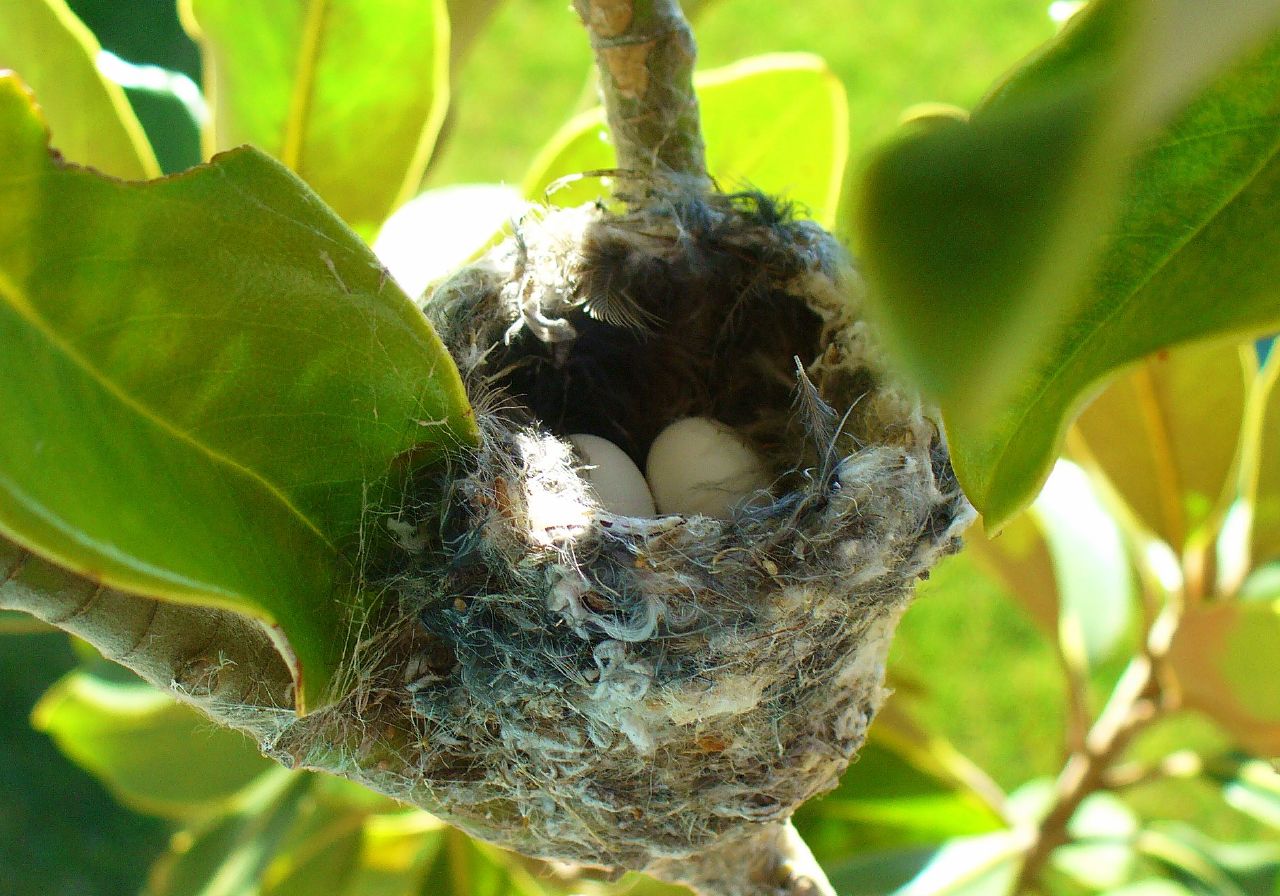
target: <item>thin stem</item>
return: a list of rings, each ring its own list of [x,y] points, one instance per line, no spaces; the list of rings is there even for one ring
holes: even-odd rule
[[[1085,738],[1084,746],[1069,757],[1055,785],[1055,799],[1039,826],[1025,856],[1014,893],[1032,892],[1054,850],[1070,841],[1068,824],[1088,795],[1108,787],[1110,771],[1136,735],[1170,710],[1161,682],[1163,661],[1179,621],[1182,601],[1172,599],[1152,624],[1142,653],[1131,661],[1116,686],[1109,701]]]
[[[691,83],[697,48],[690,28],[677,0],[575,0],[574,5],[588,32],[600,75],[600,88],[619,167],[643,174],[672,173],[706,179],[706,165],[696,97]]]

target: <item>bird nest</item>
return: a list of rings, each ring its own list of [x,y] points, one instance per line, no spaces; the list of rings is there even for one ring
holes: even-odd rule
[[[397,607],[394,676],[376,682],[381,718],[393,719],[395,759],[365,777],[481,836],[530,855],[638,869],[689,856],[757,825],[784,820],[805,800],[836,785],[884,698],[884,664],[893,632],[917,578],[950,551],[974,513],[957,486],[938,427],[918,400],[887,375],[873,332],[860,316],[860,282],[839,245],[822,229],[761,194],[707,194],[665,181],[643,185],[624,212],[597,205],[545,212],[512,238],[438,287],[424,306],[461,369],[481,425],[481,445],[392,522],[403,552],[388,580]],[[719,518],[699,514],[617,515],[601,505],[568,435],[587,432],[613,441],[640,466],[659,431],[688,415],[725,423],[761,457],[772,481]],[[297,759],[305,748],[274,744]]]

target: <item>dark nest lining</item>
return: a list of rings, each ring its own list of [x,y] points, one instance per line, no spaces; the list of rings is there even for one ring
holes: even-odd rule
[[[616,215],[596,206],[553,211],[436,289],[426,309],[459,364],[477,412],[483,444],[442,486],[444,496],[407,509],[393,525],[405,549],[404,569],[390,578],[404,621],[379,638],[398,661],[352,694],[364,717],[359,752],[396,751],[395,763],[354,762],[373,786],[424,806],[479,835],[535,856],[653,870],[787,817],[806,799],[835,785],[883,699],[883,660],[914,580],[955,547],[973,512],[956,486],[938,430],[917,400],[885,377],[873,337],[857,316],[857,280],[838,245],[818,227],[759,194],[707,196],[657,183],[632,211]],[[565,434],[587,431],[620,444],[639,465],[658,430],[691,413],[730,423],[770,461],[778,477],[770,499],[753,501],[725,521],[696,515],[638,519],[608,514],[596,504]],[[306,721],[268,748],[304,762],[325,720]]]

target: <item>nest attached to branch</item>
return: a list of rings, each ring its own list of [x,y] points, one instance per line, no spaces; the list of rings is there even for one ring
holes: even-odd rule
[[[641,185],[644,194],[621,214],[598,205],[551,211],[435,290],[425,309],[459,364],[481,423],[481,447],[441,485],[445,496],[405,510],[394,524],[405,550],[404,568],[390,578],[403,621],[395,634],[399,678],[379,685],[380,712],[403,731],[387,778],[373,781],[480,836],[530,855],[632,869],[657,868],[788,817],[803,801],[836,785],[884,698],[884,665],[893,632],[917,578],[950,551],[974,514],[957,486],[939,430],[916,398],[888,379],[873,335],[859,316],[859,281],[840,246],[820,228],[760,194],[710,195],[665,180]],[[727,423],[765,459],[774,481],[723,520],[694,514],[635,518],[610,514],[597,503],[567,434],[589,433],[610,439],[640,464],[659,430],[690,414]],[[296,743],[275,748],[305,761],[306,748]]]

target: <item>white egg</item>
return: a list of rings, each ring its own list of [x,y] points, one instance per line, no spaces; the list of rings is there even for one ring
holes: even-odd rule
[[[652,517],[656,515],[654,501],[644,477],[625,452],[609,440],[591,434],[571,434],[568,438],[586,460],[585,475],[592,490],[603,509],[610,513],[633,517]]]
[[[731,427],[705,417],[689,417],[674,422],[660,433],[650,449],[646,466],[647,479],[659,513],[697,514],[724,519],[730,518],[734,507],[756,491],[769,488],[771,478],[762,459]]]

